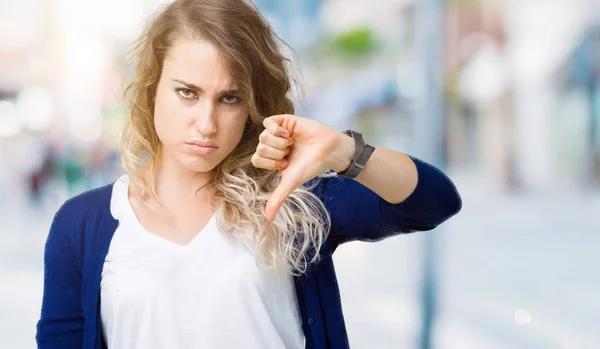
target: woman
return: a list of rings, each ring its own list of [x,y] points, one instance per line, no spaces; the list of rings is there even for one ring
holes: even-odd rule
[[[127,173],[114,183],[84,193],[64,203],[53,220],[46,245],[43,305],[37,328],[37,340],[39,348],[346,348],[348,344],[331,256],[338,245],[351,240],[374,241],[400,233],[432,229],[461,210],[461,200],[452,182],[435,167],[399,152],[363,144],[359,132],[337,132],[316,121],[293,115],[293,105],[286,95],[291,90],[284,57],[277,51],[277,38],[256,9],[241,0],[184,0],[173,2],[153,18],[137,45],[137,74],[126,95],[130,98],[131,114],[123,136],[122,166]]]

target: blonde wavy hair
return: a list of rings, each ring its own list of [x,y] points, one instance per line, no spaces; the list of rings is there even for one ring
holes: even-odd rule
[[[289,60],[279,51],[277,43],[285,43],[278,37],[253,5],[243,0],[176,0],[163,8],[150,18],[132,51],[136,75],[124,92],[130,109],[129,118],[123,133],[121,143],[122,152],[121,165],[128,175],[132,184],[141,189],[142,196],[149,196],[159,201],[154,187],[160,149],[160,142],[154,127],[154,101],[164,59],[174,40],[181,37],[194,40],[205,40],[214,45],[227,60],[230,70],[249,108],[249,116],[244,135],[238,146],[214,170],[214,180],[210,185],[214,195],[215,209],[220,210],[225,221],[250,237],[258,264],[262,267],[301,275],[313,263],[318,261],[320,249],[327,237],[331,223],[329,214],[319,197],[311,191],[323,177],[335,175],[333,171],[325,171],[293,192],[284,202],[273,222],[268,222],[265,217],[265,207],[268,199],[280,182],[282,174],[278,171],[259,169],[252,165],[251,158],[259,142],[259,135],[264,130],[263,121],[268,116],[279,114],[294,114],[294,106],[288,95],[292,87],[289,72]]]

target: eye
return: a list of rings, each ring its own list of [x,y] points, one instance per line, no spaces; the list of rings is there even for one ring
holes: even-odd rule
[[[239,99],[237,96],[229,95],[230,96],[226,96],[222,97],[222,101],[226,104],[235,104],[239,103]]]
[[[184,99],[191,99],[195,98],[195,92],[189,89],[183,88],[177,88],[176,90],[179,96]]]

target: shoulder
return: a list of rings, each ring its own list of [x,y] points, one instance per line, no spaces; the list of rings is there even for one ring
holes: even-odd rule
[[[110,215],[110,202],[112,193],[112,189],[115,182],[114,181],[106,185],[85,191],[65,201],[57,211],[53,219],[52,228],[64,228],[68,226],[72,228],[74,224],[76,225],[85,222],[90,216],[103,215]]]
[[[56,213],[57,218],[63,218],[71,217],[75,215],[81,215],[91,211],[108,210],[112,193],[112,189],[115,182],[112,182],[106,185],[85,191],[65,201]]]

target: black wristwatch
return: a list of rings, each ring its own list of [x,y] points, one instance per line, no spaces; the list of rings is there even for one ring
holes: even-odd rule
[[[346,130],[342,132],[342,133],[351,137],[354,139],[355,147],[355,152],[353,160],[349,167],[345,170],[337,173],[338,175],[349,178],[354,178],[358,176],[364,168],[368,160],[376,148],[364,142],[362,134],[358,132],[351,130]]]

